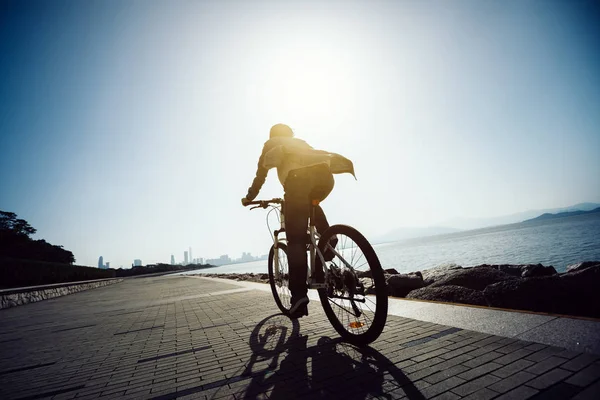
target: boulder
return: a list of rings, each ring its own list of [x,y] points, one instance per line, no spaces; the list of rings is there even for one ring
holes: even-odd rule
[[[356,271],[356,274],[358,278],[372,278],[372,273],[370,269],[369,270],[363,271]],[[385,273],[384,274],[385,276]]]
[[[509,264],[491,265],[484,264],[477,267],[489,267],[494,268],[507,274],[511,275],[515,277],[534,277],[549,276],[553,275],[557,273],[553,266],[546,267],[541,264],[534,264],[512,265]]]
[[[360,278],[360,281],[363,285],[365,289],[365,293],[368,294],[375,294],[376,292],[375,287],[373,284],[373,280],[369,278]]]
[[[567,272],[572,272],[582,270],[591,267],[595,267],[600,266],[600,261],[586,261],[578,263],[567,266],[566,271]]]
[[[520,265],[506,265],[502,264],[504,265],[491,265],[492,268],[495,268],[505,273],[515,277],[521,277],[522,273]]]
[[[436,267],[426,270],[422,271],[422,277],[426,284],[430,284],[457,270],[462,269],[462,267],[458,265],[454,264],[443,264]]]
[[[564,303],[559,309],[559,314],[578,315],[596,318],[600,318],[600,263],[580,270],[573,270],[560,276],[560,280],[562,283]]]
[[[371,278],[372,276],[372,271],[369,269],[365,271],[355,271],[357,276],[360,278]],[[399,273],[396,269],[392,268],[388,268],[390,269],[384,269],[383,271],[386,278],[386,281],[390,276],[394,275],[398,275]],[[412,274],[414,273],[410,273],[408,274]]]
[[[388,290],[388,294],[392,296],[401,297],[405,297],[410,291],[424,287],[425,284],[421,276],[415,275],[410,275],[399,274],[395,275],[389,275],[386,279]]]
[[[436,287],[452,285],[466,288],[474,290],[482,290],[489,285],[506,280],[517,278],[491,267],[488,266],[480,267],[467,268],[456,270],[430,285],[432,287]]]
[[[491,306],[567,315],[582,316],[600,318],[600,275],[600,267],[593,267],[560,275],[555,275],[546,277],[524,278],[513,280],[508,280],[487,286],[484,292],[485,298]]]
[[[487,306],[487,303],[482,292],[478,290],[474,290],[459,286],[451,285],[434,287],[430,286],[411,291],[405,298],[414,299],[436,301],[457,303],[474,305]]]
[[[553,266],[544,266],[541,264],[537,264],[533,265],[526,265],[522,266],[521,270],[522,272],[521,277],[534,277],[551,276],[557,274],[557,272]]]
[[[560,313],[565,309],[565,303],[567,300],[565,296],[565,285],[558,276],[530,278],[512,279],[499,282],[486,287],[483,293],[489,305],[495,307],[535,311],[539,312]]]
[[[565,281],[569,282],[573,285],[581,285],[581,287],[594,287],[598,288],[599,281],[598,280],[600,277],[600,263],[581,269],[574,269],[566,273],[560,275],[561,279]]]

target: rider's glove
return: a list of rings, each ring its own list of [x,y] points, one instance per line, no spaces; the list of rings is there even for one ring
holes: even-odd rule
[[[243,206],[247,206],[250,201],[251,200],[249,200],[245,197],[241,199],[241,202]]]

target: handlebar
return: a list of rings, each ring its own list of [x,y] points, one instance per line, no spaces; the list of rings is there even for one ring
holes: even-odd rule
[[[272,198],[274,199],[264,200],[259,200],[251,201],[246,204],[246,206],[254,205],[254,207],[249,208],[251,209],[262,208],[266,209],[269,205],[274,204],[283,204],[284,200],[280,198]]]

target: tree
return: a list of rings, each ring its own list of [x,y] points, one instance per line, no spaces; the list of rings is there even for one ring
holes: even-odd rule
[[[16,213],[0,211],[0,256],[22,259],[67,263],[71,264],[75,262],[74,254],[61,246],[53,245],[42,239],[38,240],[31,239],[30,236],[36,233],[36,229],[31,226],[25,219],[18,219]]]
[[[29,225],[27,221],[22,219],[18,219],[16,213],[1,211],[0,209],[0,234],[24,236],[28,237],[36,233],[36,229]]]

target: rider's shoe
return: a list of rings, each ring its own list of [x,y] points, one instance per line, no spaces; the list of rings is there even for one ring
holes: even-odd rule
[[[324,252],[323,257],[326,262],[329,262],[333,260],[335,256],[335,254],[329,249],[328,249]]]
[[[306,305],[301,307],[293,314],[290,314],[290,319],[294,320],[300,318],[304,316],[308,316],[308,308]]]
[[[308,297],[306,295],[297,299],[292,299],[292,305],[290,309],[290,316],[293,318],[297,318],[308,315],[307,305],[309,301]]]

